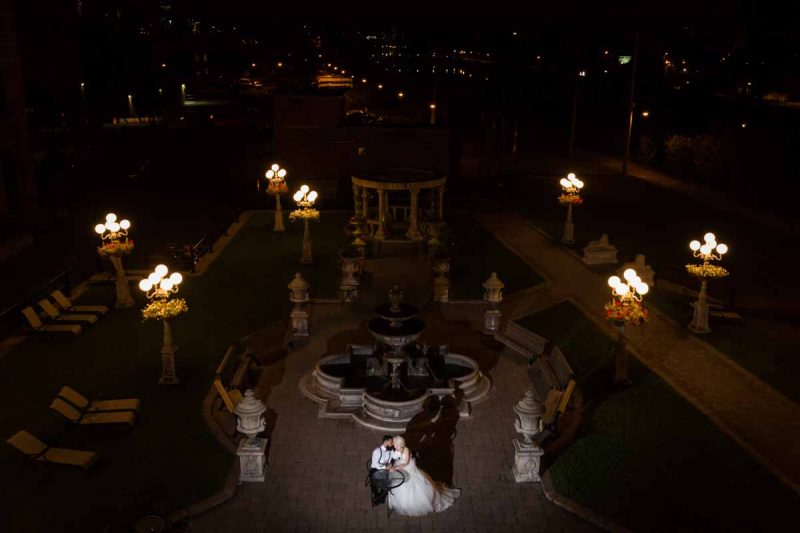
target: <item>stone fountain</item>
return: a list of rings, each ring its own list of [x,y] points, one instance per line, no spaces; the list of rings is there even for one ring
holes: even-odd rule
[[[386,432],[403,432],[411,419],[422,411],[430,396],[458,398],[459,415],[466,417],[471,413],[471,406],[485,397],[491,385],[474,360],[466,356],[449,352],[448,346],[431,346],[418,342],[427,325],[417,317],[418,309],[412,305],[404,302],[401,288],[396,285],[389,292],[389,302],[378,305],[375,309],[376,317],[369,321],[367,326],[376,343],[372,345],[348,345],[345,353],[324,356],[317,363],[314,370],[301,379],[300,387],[303,394],[320,404],[319,416],[323,418],[349,418],[366,427]]]

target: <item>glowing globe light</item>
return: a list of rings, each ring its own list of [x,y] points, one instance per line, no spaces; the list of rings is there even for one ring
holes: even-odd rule
[[[98,234],[101,235],[105,232],[106,228],[104,224],[98,224],[94,227],[94,231]]]
[[[301,192],[304,194],[308,193],[310,189],[309,186],[304,184],[304,185],[301,186],[300,191]]]
[[[142,279],[139,283],[139,287],[143,292],[147,292],[151,290],[153,286],[153,283],[149,280],[151,279]]]
[[[318,195],[318,194],[316,191],[312,191],[308,194],[307,199],[310,202],[314,202],[316,199]]]
[[[129,220],[125,219],[121,220],[123,221],[120,221],[119,225],[123,230],[127,230],[130,228],[131,224]]]
[[[162,277],[158,274],[154,272],[150,274],[149,274],[148,278],[147,278],[151,285],[152,286],[156,285],[161,281]]]
[[[726,244],[720,243],[722,244],[718,244],[716,249],[720,255],[724,255],[728,251],[728,247]]]
[[[649,286],[645,283],[642,282],[637,285],[636,289],[639,294],[644,295],[648,293],[649,291]]]
[[[303,194],[302,190],[298,190],[293,196],[294,201],[297,202],[301,201],[303,198]]]
[[[108,223],[112,223],[116,221],[117,217],[116,214],[112,213],[110,213],[106,215],[106,220]]]
[[[717,241],[715,236],[714,233],[709,232],[704,235],[704,241],[708,243]]]
[[[160,283],[159,285],[160,289],[164,290],[165,291],[170,291],[173,287],[174,286],[173,282],[169,279],[163,279]]]
[[[630,269],[626,269],[623,273],[623,278],[627,281],[631,281],[635,276],[636,278],[636,273],[634,269],[628,268]]]
[[[700,241],[694,240],[690,242],[689,246],[692,251],[697,251],[700,249],[701,245]]]
[[[608,285],[612,288],[613,288],[620,284],[621,282],[620,278],[617,276],[611,276],[608,280]]]
[[[169,279],[171,280],[174,285],[179,285],[183,280],[182,276],[179,272],[175,272],[171,274]]]
[[[161,278],[165,277],[166,276],[168,272],[168,268],[166,265],[160,264],[155,267],[154,272]]]

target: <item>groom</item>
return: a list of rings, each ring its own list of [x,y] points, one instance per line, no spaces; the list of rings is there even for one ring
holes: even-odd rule
[[[392,436],[388,435],[383,435],[381,445],[373,450],[372,455],[369,472],[370,484],[372,492],[372,506],[381,504],[385,502],[388,492],[389,473],[391,469],[393,460],[397,458],[397,454],[394,450]]]

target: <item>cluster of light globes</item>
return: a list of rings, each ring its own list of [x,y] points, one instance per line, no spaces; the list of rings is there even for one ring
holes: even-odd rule
[[[303,204],[310,205],[314,203],[318,196],[317,191],[310,190],[309,186],[304,184],[293,196],[294,201],[302,206]]]
[[[562,178],[560,181],[560,185],[565,189],[574,189],[581,190],[584,186],[584,182],[576,177],[575,173],[569,173],[566,178]]]
[[[689,245],[690,249],[694,252],[699,252],[700,255],[705,256],[710,256],[715,249],[720,256],[721,256],[728,252],[728,246],[723,243],[717,243],[715,235],[710,232],[704,235],[704,239],[705,243],[701,245],[699,241],[695,240],[691,241]]]
[[[614,294],[620,297],[624,297],[630,293],[635,294],[644,295],[649,292],[649,286],[643,282],[634,269],[630,268],[624,271],[623,274],[624,282],[617,276],[611,276],[608,280],[608,284],[613,290]]]
[[[178,286],[183,280],[182,276],[179,272],[175,272],[167,277],[168,269],[167,265],[159,264],[155,269],[147,278],[143,279],[139,282],[139,289],[146,293],[156,288],[162,297],[166,297],[168,293],[177,291]]]
[[[288,172],[277,164],[272,164],[270,169],[264,174],[268,180],[272,180],[276,178],[283,180]]]
[[[105,224],[97,224],[94,229],[97,234],[101,236],[107,231],[115,234],[121,231],[127,231],[131,225],[130,221],[126,219],[117,222],[117,215],[113,213],[108,213],[105,218],[106,220]]]

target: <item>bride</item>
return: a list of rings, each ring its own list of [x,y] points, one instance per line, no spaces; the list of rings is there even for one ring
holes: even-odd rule
[[[427,473],[417,467],[410,449],[406,447],[404,437],[398,436],[394,438],[395,451],[400,455],[400,460],[393,465],[392,470],[401,471],[406,475],[406,481],[401,485],[390,492],[388,498],[388,507],[399,514],[410,516],[420,516],[443,511],[451,506],[460,494],[460,490],[450,488],[433,480]]]

